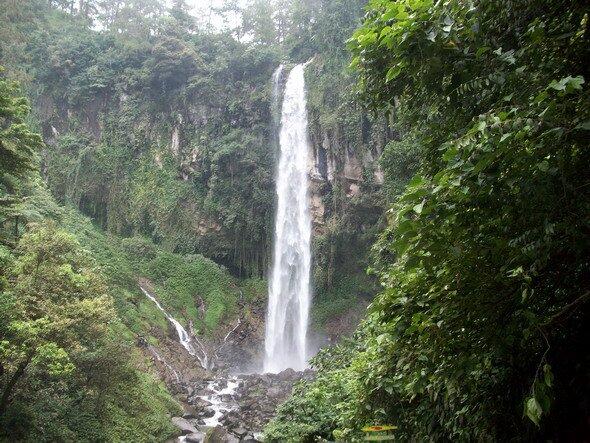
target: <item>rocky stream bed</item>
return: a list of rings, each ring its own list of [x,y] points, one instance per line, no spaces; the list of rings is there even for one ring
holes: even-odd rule
[[[171,392],[183,406],[184,412],[181,416],[172,418],[172,422],[179,430],[179,438],[170,442],[207,443],[259,442],[263,428],[272,419],[278,406],[288,398],[295,383],[301,379],[310,380],[315,376],[312,370],[298,371],[287,369],[276,374],[240,373],[238,369],[256,367],[255,362],[260,360],[259,351],[262,345],[260,324],[241,318],[234,324],[228,326],[226,332],[216,341],[197,337],[190,323],[186,329],[164,309],[155,296],[150,282],[144,279],[139,282],[142,291],[168,319],[169,327],[167,331],[153,331],[159,340],[157,347],[144,338],[138,337],[138,345],[152,361],[156,370]]]
[[[214,443],[253,442],[260,441],[261,433],[265,424],[273,417],[276,409],[290,394],[294,383],[302,379],[310,380],[314,377],[313,371],[296,372],[290,368],[278,374],[263,374],[219,375],[213,378],[191,383],[181,383],[177,385],[178,397],[183,402],[184,412],[183,417],[175,417],[171,420],[178,427],[181,434],[177,441],[193,443],[208,442]]]

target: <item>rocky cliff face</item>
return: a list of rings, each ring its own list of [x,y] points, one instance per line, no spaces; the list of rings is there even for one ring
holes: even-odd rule
[[[383,173],[378,162],[384,143],[379,143],[371,147],[363,145],[353,147],[349,141],[319,126],[314,128],[311,137],[311,146],[309,172],[310,180],[310,202],[315,235],[325,233],[325,226],[330,214],[326,207],[326,201],[338,185],[348,200],[361,195],[361,188],[363,184],[368,183],[379,185],[383,184]]]
[[[171,248],[184,252],[199,252],[214,259],[240,275],[264,274],[268,267],[272,232],[274,159],[276,147],[272,143],[270,94],[269,75],[262,71],[244,80],[257,94],[228,106],[228,98],[218,97],[206,87],[193,90],[188,97],[161,97],[154,101],[144,89],[105,92],[88,101],[73,105],[46,93],[37,98],[37,109],[48,146],[46,174],[53,191],[63,200],[69,200],[104,228],[123,235],[138,233],[151,236]],[[351,82],[333,68],[326,68],[319,56],[306,70],[308,88],[309,130],[311,145],[309,172],[311,184],[310,200],[315,237],[326,234],[332,219],[352,210],[357,200],[371,196],[384,179],[378,161],[389,136],[385,122],[370,120],[354,100],[342,94],[334,97],[334,88],[344,92],[349,86],[336,83]],[[146,189],[150,187],[155,198],[148,199],[129,193],[126,189]],[[58,163],[66,156],[71,157],[66,168]],[[71,142],[71,136],[80,138],[76,144]]]
[[[309,125],[309,133],[311,146],[309,172],[311,183],[311,204],[315,235],[326,234],[326,225],[334,214],[344,210],[354,203],[354,199],[373,192],[383,184],[383,173],[379,164],[379,159],[384,147],[391,138],[388,122],[383,119],[372,119],[368,117],[366,111],[360,107],[354,98],[342,95],[342,90],[352,90],[352,85],[348,84],[339,88],[338,82],[350,82],[343,73],[335,76],[333,68],[326,68],[322,59],[318,57],[307,69]]]

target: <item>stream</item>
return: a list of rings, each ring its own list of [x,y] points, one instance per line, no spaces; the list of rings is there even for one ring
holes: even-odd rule
[[[206,427],[216,427],[222,425],[220,421],[224,414],[237,408],[237,402],[233,399],[239,384],[237,377],[233,377],[227,378],[221,377],[213,380],[208,383],[207,388],[212,393],[198,397],[212,404],[208,407],[216,413],[209,418],[205,418],[204,422]]]
[[[166,359],[165,352],[147,343],[145,348],[160,366],[160,370],[169,375],[169,380],[187,408],[182,417],[176,417],[172,419],[182,435],[176,441],[190,443],[200,443],[209,429],[214,429],[215,436],[212,441],[230,443],[242,441],[254,442],[259,441],[261,431],[272,417],[276,409],[290,394],[293,384],[299,380],[313,378],[313,372],[308,370],[303,372],[289,369],[277,373],[261,374],[238,374],[229,375],[222,371],[215,372],[207,370],[208,378],[195,379],[188,377]],[[200,347],[202,342],[196,342],[196,337],[184,329],[181,324],[168,313],[148,289],[141,287],[142,292],[153,302],[174,327],[179,342],[189,355],[197,357]],[[212,355],[207,361],[214,362],[218,353],[223,347],[232,345],[230,338],[239,328],[242,321],[238,320],[236,324],[223,339],[216,351],[209,354],[202,352],[200,357]]]
[[[234,397],[240,382],[237,376],[229,376],[221,374],[208,382],[203,390],[204,394],[195,396],[194,400],[201,399],[206,406],[206,415],[200,419],[199,425],[205,428],[214,428],[223,426],[221,420],[228,412],[237,410],[238,405]],[[178,340],[188,353],[198,359],[204,369],[211,369],[210,359],[202,342],[187,332],[183,326],[163,308],[159,301],[145,287],[140,286],[141,290],[148,299],[152,301],[174,327],[178,336]],[[161,363],[173,376],[177,384],[181,381],[179,373],[161,356],[153,346],[147,344],[147,348],[154,358]],[[236,325],[224,338],[222,344],[215,353],[215,358],[220,350],[226,345],[228,339],[240,325],[241,321],[239,319]],[[178,442],[187,442],[189,437],[185,435],[178,438]]]
[[[237,377],[227,377],[220,376],[208,382],[205,390],[207,394],[196,396],[200,399],[210,405],[206,408],[214,413],[209,417],[204,418],[201,425],[196,427],[202,432],[209,428],[214,428],[223,427],[221,420],[225,414],[238,408],[238,404],[235,400],[234,396],[239,385],[239,381]],[[198,440],[197,434],[191,434],[190,436],[185,435],[178,437],[177,442],[186,442]]]

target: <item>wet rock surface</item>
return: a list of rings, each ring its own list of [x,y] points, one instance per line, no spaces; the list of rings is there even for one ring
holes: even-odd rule
[[[188,383],[181,386],[186,398],[185,412],[182,417],[175,417],[172,422],[178,427],[181,434],[180,441],[191,442],[258,442],[265,425],[272,419],[278,406],[288,398],[295,383],[302,379],[309,380],[315,376],[313,371],[296,372],[290,368],[278,374],[260,374],[240,375],[231,377],[220,375],[213,379]]]
[[[190,434],[198,432],[194,425],[188,420],[184,418],[179,417],[175,417],[171,419],[173,420],[172,421],[175,426],[179,428],[182,434]]]
[[[151,361],[160,378],[183,407],[183,413],[171,420],[178,429],[178,442],[213,442],[218,443],[259,441],[264,427],[274,416],[279,405],[291,395],[293,384],[302,379],[312,379],[315,373],[310,370],[299,372],[289,369],[277,374],[258,374],[261,350],[264,338],[264,305],[249,306],[252,316],[242,316],[224,325],[216,335],[208,338],[197,337],[189,320],[188,331],[182,331],[189,336],[189,341],[196,343],[204,349],[206,360],[213,364],[205,364],[191,352],[190,347],[185,346],[177,327],[173,327],[177,322],[166,313],[169,321],[168,330],[154,330],[152,335],[158,338],[157,344],[153,344],[146,338],[139,336],[137,340],[138,346]],[[143,278],[140,283],[143,292],[159,306],[154,297],[151,283]],[[237,369],[254,373],[230,376],[228,372]],[[239,302],[240,310],[244,309],[242,295]]]

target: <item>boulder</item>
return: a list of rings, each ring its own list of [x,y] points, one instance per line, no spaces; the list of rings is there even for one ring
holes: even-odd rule
[[[267,404],[262,405],[261,410],[266,413],[269,414],[275,413],[274,412],[275,410],[277,405],[269,403],[265,403]]]
[[[243,411],[247,411],[253,408],[253,407],[257,402],[254,400],[247,400],[247,401],[241,404],[240,406],[240,410]]]
[[[206,386],[203,387],[198,389],[196,389],[193,393],[193,397],[198,396],[196,397],[211,395],[212,391]]]
[[[267,396],[274,399],[281,397],[284,395],[284,390],[278,387],[271,387],[267,392]]]
[[[198,433],[194,433],[186,435],[184,441],[190,443],[200,443],[204,442],[205,434],[201,432],[196,432]]]
[[[185,435],[194,433],[198,433],[198,430],[187,420],[181,417],[173,417],[172,422],[175,426],[179,428],[182,434]]]
[[[243,436],[241,442],[244,443],[257,443],[258,441],[254,436],[254,434],[250,432],[247,433],[247,434]]]
[[[220,427],[216,427],[208,432],[205,438],[204,443],[239,443],[239,439],[233,435],[229,434],[225,429]]]
[[[213,404],[209,401],[201,398],[196,398],[192,403],[195,407],[199,409],[203,409],[212,405]]]
[[[214,416],[215,415],[215,411],[212,408],[208,407],[204,409],[200,414],[201,417],[209,418]]]
[[[245,436],[243,435],[247,434],[247,430],[242,427],[238,427],[233,429],[230,431],[239,437]]]
[[[287,381],[292,380],[298,377],[298,373],[293,369],[292,368],[288,368],[278,374],[277,373],[277,378],[282,381]]]
[[[182,418],[189,420],[190,419],[195,419],[199,416],[197,412],[194,408],[190,406],[185,404],[184,406],[183,404],[183,413]]]
[[[242,388],[247,389],[249,389],[262,383],[262,380],[258,377],[256,378],[251,378],[247,380],[242,384]]]

